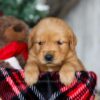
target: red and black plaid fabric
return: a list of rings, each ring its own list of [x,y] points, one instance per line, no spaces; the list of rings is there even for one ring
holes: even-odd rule
[[[96,78],[96,76],[94,72],[87,72],[83,71],[77,72],[75,73],[75,77],[76,77],[72,84],[71,84],[68,86],[64,86],[64,85],[60,83],[59,78],[59,74],[58,76],[57,72],[49,73],[42,73],[39,78],[39,81],[34,85],[30,87],[28,87],[24,81],[24,71],[22,70],[18,70],[6,68],[1,63],[0,68],[0,96],[2,99],[3,100],[94,100],[95,94]]]

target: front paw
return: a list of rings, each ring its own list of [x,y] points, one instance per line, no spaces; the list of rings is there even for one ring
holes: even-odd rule
[[[65,85],[70,85],[73,81],[75,77],[75,71],[70,71],[68,72],[64,71],[60,71],[59,74],[61,83],[63,83]]]
[[[28,83],[26,84],[30,86],[34,84],[38,81],[39,76],[39,72],[37,71],[30,70],[29,72],[29,70],[25,70],[25,82]]]

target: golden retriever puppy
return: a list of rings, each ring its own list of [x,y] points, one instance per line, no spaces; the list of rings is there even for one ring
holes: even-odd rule
[[[29,53],[27,63],[25,67],[25,80],[28,85],[31,85],[37,82],[40,72],[45,72],[49,71],[50,72],[54,71],[58,71],[60,76],[60,80],[63,84],[68,85],[72,82],[75,76],[75,71],[80,71],[85,69],[77,57],[75,49],[76,43],[76,38],[73,32],[69,26],[62,20],[58,18],[49,17],[40,21],[33,29],[29,36],[29,45],[28,43],[29,49]]]

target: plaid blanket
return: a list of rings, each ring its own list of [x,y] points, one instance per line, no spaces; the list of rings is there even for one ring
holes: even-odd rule
[[[94,72],[86,72],[84,71],[76,72],[75,75],[76,78],[75,79],[69,86],[64,86],[64,85],[60,83],[59,78],[59,74],[58,76],[57,72],[49,73],[41,73],[40,78],[39,76],[39,81],[37,83],[30,87],[27,86],[24,80],[24,72],[23,70],[19,70],[7,68],[5,66],[1,66],[0,64],[0,96],[2,99],[3,100],[94,100],[95,94],[96,76]]]

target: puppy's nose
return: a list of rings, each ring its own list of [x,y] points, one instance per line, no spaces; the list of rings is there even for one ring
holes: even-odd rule
[[[53,59],[53,55],[49,54],[46,54],[45,56],[45,60],[49,62],[51,62]]]

